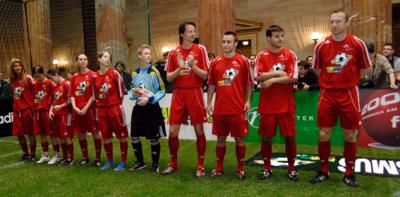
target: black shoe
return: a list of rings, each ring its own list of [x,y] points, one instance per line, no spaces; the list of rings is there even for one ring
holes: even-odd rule
[[[236,179],[237,178],[239,180],[245,180],[245,176],[246,178],[245,173],[244,171],[237,171]]]
[[[153,172],[158,173],[159,171],[159,165],[157,164],[152,164],[151,168],[151,172]]]
[[[359,184],[356,179],[354,174],[349,174],[351,175],[345,176],[343,178],[343,182],[347,185],[351,187],[359,187]]]
[[[289,171],[287,175],[290,180],[295,182],[299,181],[300,177],[299,179],[299,173],[296,171]]]
[[[31,161],[35,161],[36,159],[35,155],[29,154],[26,160],[26,161],[31,162]]]
[[[28,160],[29,156],[29,155],[25,153],[16,161],[18,162],[22,162]]]
[[[99,160],[95,160],[94,163],[95,166],[97,167],[101,167],[101,161]]]
[[[71,166],[75,164],[75,160],[71,159],[67,159],[66,165],[67,165]]]
[[[215,168],[213,171],[212,169],[210,176],[211,178],[215,178],[223,176],[224,172],[222,170],[221,172],[216,170]]]
[[[315,177],[310,180],[310,183],[314,184],[323,182],[329,179],[329,174],[321,172],[321,171],[316,172],[318,173]]]
[[[134,171],[141,170],[146,168],[146,164],[143,162],[137,162],[139,161],[135,162],[133,166],[130,168],[129,167],[129,171]]]
[[[68,165],[68,159],[64,158],[62,158],[60,162],[61,165]]]
[[[265,180],[271,178],[272,174],[272,171],[270,170],[264,170],[266,169],[262,170],[260,174],[257,176],[258,180]]]
[[[83,159],[79,162],[80,166],[85,166],[89,164],[89,160],[87,159]]]

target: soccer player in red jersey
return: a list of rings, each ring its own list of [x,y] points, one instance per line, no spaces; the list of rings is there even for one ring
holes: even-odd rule
[[[62,77],[60,69],[50,69],[47,73],[49,77],[57,86],[53,89],[52,100],[52,104],[49,111],[49,118],[53,121],[54,125],[54,131],[56,136],[60,138],[61,146],[63,154],[63,159],[61,160],[61,164],[68,165],[73,165],[75,161],[74,160],[74,153],[72,137],[73,139],[73,133],[71,129],[71,121],[72,117],[70,105],[70,99],[69,95],[70,87],[70,82]]]
[[[37,164],[50,162],[50,158],[48,148],[48,137],[52,135],[52,141],[54,153],[53,162],[58,162],[59,142],[59,138],[53,137],[53,133],[52,124],[49,118],[49,111],[51,104],[51,99],[53,91],[55,84],[50,80],[46,77],[43,66],[34,66],[32,73],[36,80],[34,86],[34,105],[35,113],[34,124],[35,134],[40,135],[41,139],[42,152],[42,156]]]
[[[229,31],[224,33],[222,44],[224,53],[215,58],[211,63],[210,68],[208,83],[207,113],[213,117],[213,126],[212,133],[217,136],[218,140],[216,148],[217,168],[211,172],[211,177],[215,177],[222,176],[224,171],[223,161],[226,150],[226,139],[229,134],[234,137],[236,142],[237,172],[237,178],[241,180],[245,179],[245,173],[244,169],[246,146],[243,138],[248,134],[248,126],[247,115],[250,110],[253,83],[250,70],[250,64],[246,57],[235,52],[238,42],[236,32]],[[212,104],[212,99],[215,92],[216,96],[214,107]]]
[[[261,83],[260,101],[258,111],[260,114],[260,123],[258,132],[262,137],[261,147],[264,163],[264,168],[257,178],[263,180],[269,179],[272,174],[270,161],[272,154],[272,138],[276,135],[276,131],[278,124],[281,135],[285,138],[286,148],[286,153],[288,161],[288,178],[293,181],[299,181],[299,174],[295,171],[294,164],[296,156],[296,146],[295,137],[296,133],[295,122],[295,101],[293,89],[293,84],[298,78],[297,58],[293,51],[283,47],[284,41],[284,31],[279,25],[271,25],[266,31],[266,36],[269,47],[259,53],[256,59],[255,71],[256,75],[255,79]]]
[[[12,131],[13,135],[18,137],[19,144],[24,154],[17,161],[34,161],[36,157],[36,140],[34,135],[33,122],[34,113],[33,111],[34,97],[33,88],[34,82],[33,78],[26,73],[24,66],[21,60],[13,58],[11,61],[9,69],[10,71],[10,76],[11,84],[13,91],[13,122]],[[25,135],[28,135],[30,139],[30,147],[28,150],[27,140],[26,142]]]
[[[178,169],[177,157],[179,145],[179,141],[178,137],[180,125],[187,123],[188,116],[190,116],[190,122],[193,126],[197,137],[197,154],[198,158],[196,176],[200,177],[204,176],[204,155],[206,148],[206,139],[204,133],[203,124],[206,120],[206,111],[204,106],[202,86],[205,79],[207,79],[209,62],[208,58],[208,54],[204,46],[194,43],[196,32],[196,25],[192,22],[184,22],[179,25],[179,31],[180,45],[169,53],[166,68],[168,81],[173,82],[174,86],[169,122],[170,126],[169,131],[169,140],[168,140],[171,157],[171,161],[168,165],[162,172],[162,174],[170,174],[174,172]]]
[[[107,161],[101,169],[106,170],[111,168],[114,166],[113,151],[112,138],[114,132],[120,142],[120,147],[121,155],[120,164],[113,170],[117,172],[122,171],[126,169],[126,163],[128,147],[127,139],[129,138],[128,133],[122,101],[125,94],[125,88],[123,80],[120,74],[115,70],[111,68],[112,62],[112,58],[109,52],[104,51],[97,54],[98,60],[100,63],[100,70],[96,72],[96,76],[94,85],[95,89],[95,93],[97,100],[96,106],[98,111],[98,118],[99,128],[101,132],[106,153]]]
[[[88,60],[85,54],[82,53],[77,55],[76,60],[78,72],[73,75],[70,81],[71,85],[71,91],[70,93],[72,108],[74,112],[72,117],[73,121],[72,126],[74,133],[79,133],[79,142],[81,149],[83,158],[80,162],[80,165],[87,165],[89,162],[88,150],[86,136],[87,132],[91,133],[93,137],[95,148],[96,155],[96,159],[94,162],[95,166],[100,167],[101,163],[101,145],[102,147],[101,137],[96,125],[97,124],[95,102],[94,88],[93,86],[96,75],[94,71],[90,70],[88,67]]]
[[[343,10],[336,10],[330,16],[330,21],[331,35],[316,45],[314,53],[314,68],[316,72],[320,77],[320,96],[318,108],[318,116],[317,121],[320,131],[318,149],[321,164],[319,173],[311,180],[311,183],[316,183],[323,182],[329,178],[329,170],[330,140],[333,128],[337,123],[338,117],[340,117],[340,124],[344,131],[345,144],[344,147],[344,154],[346,166],[343,182],[349,186],[356,187],[359,185],[354,175],[354,163],[356,159],[356,136],[360,123],[361,116],[360,112],[358,88],[357,88],[360,77],[360,72],[367,72],[371,64],[366,46],[363,41],[356,37],[347,33],[346,29],[349,24],[349,17]]]

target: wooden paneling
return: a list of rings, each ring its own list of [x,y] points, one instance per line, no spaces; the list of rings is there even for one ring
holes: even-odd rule
[[[222,52],[221,44],[222,42],[223,33],[227,31],[235,31],[235,26],[234,21],[235,21],[233,4],[235,0],[215,0],[211,1],[205,0],[198,0],[199,8],[199,13],[198,17],[199,25],[199,36],[201,44],[205,45],[208,51],[212,52],[217,55]]]
[[[346,12],[353,16],[350,25],[349,32],[359,37],[365,41],[374,42],[376,49],[382,49],[384,43],[392,41],[392,5],[391,0],[344,0],[344,8]]]

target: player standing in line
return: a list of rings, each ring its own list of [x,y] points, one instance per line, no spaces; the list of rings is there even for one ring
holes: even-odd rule
[[[272,139],[276,134],[278,124],[281,135],[285,138],[286,148],[286,153],[288,161],[288,178],[293,181],[299,181],[299,174],[295,171],[294,164],[296,156],[296,141],[295,137],[296,133],[295,122],[295,101],[293,88],[293,84],[298,78],[297,58],[294,52],[288,49],[283,47],[284,41],[284,31],[279,25],[271,25],[266,31],[266,36],[269,47],[259,53],[256,59],[255,71],[256,75],[255,79],[261,83],[261,88],[260,101],[258,111],[260,114],[260,124],[258,132],[262,137],[261,147],[264,163],[264,168],[257,178],[263,180],[269,179],[272,175],[271,164],[270,162],[272,154]]]
[[[95,85],[95,91],[97,102],[98,121],[100,130],[102,134],[103,142],[106,154],[107,160],[103,167],[100,169],[105,170],[114,167],[112,137],[114,132],[120,142],[120,153],[121,151],[120,164],[113,171],[119,172],[126,169],[126,164],[128,147],[127,140],[129,136],[123,107],[122,104],[123,98],[125,94],[125,88],[123,80],[120,74],[116,70],[112,69],[112,58],[110,52],[103,51],[97,54],[98,60],[100,64],[100,70],[96,72]]]
[[[314,68],[316,72],[320,77],[320,97],[319,101],[317,122],[320,130],[318,149],[321,164],[319,173],[309,182],[314,183],[323,182],[329,178],[329,172],[330,140],[333,128],[337,123],[340,116],[340,124],[343,129],[345,138],[344,153],[346,168],[343,179],[344,183],[352,187],[358,187],[359,185],[354,174],[354,163],[356,159],[356,142],[357,130],[360,126],[361,122],[358,88],[361,72],[367,72],[371,64],[366,46],[363,41],[356,37],[347,33],[347,27],[349,24],[349,16],[342,10],[335,10],[330,16],[330,21],[331,35],[316,45],[314,53]]]
[[[135,70],[132,75],[132,91],[130,97],[130,99],[135,101],[136,103],[133,109],[131,119],[131,133],[132,145],[137,161],[130,170],[138,170],[146,168],[144,161],[140,137],[145,137],[150,141],[151,147],[152,163],[151,172],[159,172],[159,166],[160,150],[161,148],[159,139],[166,136],[165,125],[164,118],[160,107],[158,103],[165,95],[165,87],[159,72],[156,68],[151,65],[151,50],[150,46],[146,44],[142,44],[137,51],[138,58],[140,62],[140,67]]]
[[[61,146],[63,154],[63,158],[60,163],[66,165],[73,165],[75,161],[74,159],[73,134],[71,127],[71,121],[72,117],[71,110],[69,93],[70,89],[70,82],[62,77],[60,69],[50,69],[47,73],[49,77],[57,86],[53,89],[52,100],[52,104],[49,111],[49,118],[53,121],[54,125],[54,130],[55,134],[60,138]]]
[[[54,133],[51,122],[49,118],[49,111],[51,104],[51,99],[53,91],[56,85],[50,80],[46,77],[43,66],[34,66],[32,74],[36,80],[34,86],[34,96],[35,94],[34,103],[35,113],[34,124],[35,134],[40,135],[41,139],[42,152],[42,156],[37,163],[39,164],[46,162],[50,162],[50,158],[48,148],[48,137],[51,136],[53,146],[54,156],[50,164],[53,164],[59,162],[59,155],[58,157],[60,147],[59,143],[59,139],[53,135]]]
[[[17,136],[19,143],[23,153],[21,157],[17,161],[34,161],[36,158],[36,140],[34,134],[33,122],[34,112],[33,113],[34,97],[33,88],[34,82],[33,78],[27,74],[24,66],[21,60],[13,58],[10,63],[10,76],[11,86],[13,90],[13,121],[12,132],[14,136]],[[30,145],[29,149],[24,135],[28,135],[30,140]]]
[[[97,125],[95,100],[94,89],[93,85],[96,76],[95,72],[88,68],[88,63],[87,56],[82,53],[77,55],[76,60],[78,72],[73,75],[70,82],[71,84],[71,90],[70,94],[73,112],[73,126],[72,126],[74,133],[79,133],[79,142],[81,149],[83,158],[80,162],[81,166],[87,165],[89,161],[87,142],[86,137],[88,131],[93,135],[94,144],[95,148],[96,156],[94,163],[96,167],[100,167],[101,163],[101,147],[102,145],[100,132],[98,130]]]
[[[250,65],[246,57],[240,54],[236,53],[236,49],[238,42],[237,33],[229,31],[224,33],[223,38],[222,45],[224,53],[215,58],[211,63],[208,82],[208,88],[207,111],[210,116],[213,116],[213,126],[212,133],[217,136],[218,141],[216,148],[217,168],[211,172],[211,177],[215,177],[222,176],[224,171],[223,161],[226,150],[226,139],[229,134],[234,137],[236,142],[237,172],[237,179],[241,180],[245,179],[245,173],[244,169],[246,146],[243,138],[248,134],[248,124],[247,115],[250,110],[253,84],[250,69]],[[214,107],[212,104],[212,99],[215,92],[216,96]]]
[[[178,169],[177,154],[178,156],[179,141],[178,137],[180,125],[187,123],[188,115],[190,118],[190,122],[193,126],[196,134],[197,140],[196,145],[198,158],[196,176],[200,177],[204,176],[204,156],[206,148],[206,138],[204,132],[203,123],[206,122],[206,111],[204,105],[202,88],[204,80],[207,80],[209,59],[208,54],[204,46],[194,43],[196,32],[196,25],[192,22],[183,22],[178,26],[180,45],[169,53],[166,67],[167,73],[167,80],[174,83],[174,89],[171,104],[171,109],[169,122],[170,126],[169,131],[169,140],[168,140],[171,157],[171,161],[168,165],[162,172],[162,174],[170,174],[174,172]]]

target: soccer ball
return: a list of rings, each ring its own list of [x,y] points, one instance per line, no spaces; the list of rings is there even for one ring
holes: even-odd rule
[[[348,55],[344,53],[340,53],[336,55],[334,60],[334,64],[338,65],[342,67],[343,67],[348,63],[349,59],[350,59]]]
[[[232,80],[235,78],[238,73],[238,70],[236,70],[232,68],[231,68],[227,70],[226,70],[224,74],[224,77],[229,79]]]
[[[82,82],[78,85],[79,90],[80,89],[85,89],[87,87],[87,83],[84,81]]]
[[[284,65],[280,63],[273,65],[272,70],[273,71],[277,71],[284,70],[285,69],[285,65]]]

